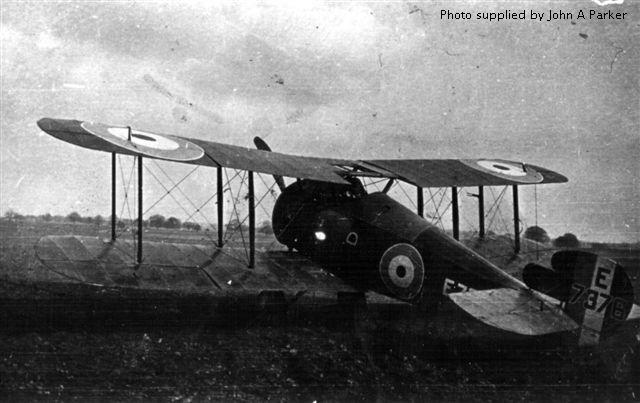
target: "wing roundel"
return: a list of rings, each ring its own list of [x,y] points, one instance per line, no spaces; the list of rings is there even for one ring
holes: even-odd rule
[[[128,127],[111,127],[100,123],[88,122],[82,122],[81,127],[98,138],[136,154],[141,154],[145,156],[180,162],[193,161],[200,159],[204,156],[204,150],[199,146],[184,138],[135,130]]]
[[[125,127],[110,126],[98,123],[83,121],[44,118],[38,121],[38,125],[42,130],[59,139],[79,146],[96,150],[143,156],[179,162],[187,162],[201,160],[204,156],[204,151],[201,147],[186,139],[175,136],[145,132]]]

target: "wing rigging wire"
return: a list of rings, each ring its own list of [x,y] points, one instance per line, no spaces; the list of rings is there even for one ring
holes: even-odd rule
[[[380,192],[381,191],[378,185],[383,182],[385,182],[389,180],[386,178],[378,180],[377,181],[371,178],[368,179],[369,183],[366,182],[366,178],[363,178],[363,184],[366,188],[370,187],[374,187],[376,192]],[[394,183],[391,188],[396,184]]]
[[[208,224],[206,225],[213,226],[207,218],[196,205],[184,192],[181,188],[176,186],[175,182],[172,179],[162,168],[158,163],[154,161],[155,166],[159,168],[164,175],[174,186],[180,193],[191,205],[195,210],[205,221]],[[188,216],[189,212],[184,209]]]
[[[137,243],[135,231],[133,229],[133,225],[134,221],[129,202],[129,190],[133,184],[135,190],[135,177],[134,173],[135,171],[137,158],[133,157],[128,180],[125,180],[125,177],[122,160],[119,154],[118,156],[119,167],[124,194],[124,196],[119,217],[123,216],[125,207],[126,205],[128,216],[128,224],[123,220],[120,221],[124,224],[121,229],[115,236],[119,237],[129,229],[131,232],[133,247],[137,248]],[[136,193],[134,190],[133,199],[133,204],[136,205]]]
[[[504,222],[504,217],[500,214],[500,210],[499,206],[506,193],[508,186],[505,186],[498,195],[497,198],[492,188],[493,187],[489,187],[490,192],[494,200],[494,202],[487,211],[487,216],[492,215],[487,226],[487,231],[491,228],[497,217],[499,220],[502,223],[505,230],[505,234],[509,232],[509,228],[505,221]]]
[[[189,172],[172,187],[168,190],[155,202],[144,211],[143,215],[148,213],[151,209],[161,202],[165,197],[169,195],[171,191],[172,191],[178,186],[186,179],[197,170],[201,167],[197,166]],[[214,195],[215,197],[215,192]]]
[[[243,174],[241,178],[241,182],[235,197],[233,197],[233,192],[230,192],[232,196],[232,204],[233,208],[230,213],[225,232],[225,243],[232,239],[233,235],[239,230],[242,242],[246,257],[248,262],[250,258],[247,249],[247,247],[243,231],[242,230],[242,225],[239,214],[237,208],[237,203],[240,196],[240,192],[245,181],[247,175],[247,171],[243,171]],[[230,232],[229,228],[230,228],[232,221],[232,216],[234,213],[238,224],[234,231]],[[227,182],[231,183],[230,182],[226,168],[225,171],[225,175],[227,178]]]
[[[267,184],[267,183],[263,177],[262,174],[258,173],[257,175],[260,179],[267,189],[267,192],[273,196],[275,201],[276,197],[275,194],[275,190],[274,188],[277,183],[272,184],[271,186]],[[271,215],[266,209],[259,201],[255,204],[260,206],[267,216]],[[265,194],[260,200],[264,199],[265,196],[266,198],[266,192]]]
[[[144,214],[146,214],[161,201],[169,195],[188,217],[186,221],[191,220],[195,215],[199,215],[206,223],[210,227],[214,227],[210,221],[204,214],[202,210],[207,205],[216,197],[217,191],[199,206],[190,198],[185,193],[179,186],[199,168],[197,167],[193,169],[176,182],[170,176],[158,163],[154,161],[154,165],[166,178],[170,182],[172,186],[167,186],[163,181],[150,167],[145,165],[145,169],[164,190],[164,194],[149,207],[145,210]],[[223,188],[230,189],[232,182],[242,174],[241,181],[236,194],[231,193],[232,207],[225,232],[225,243],[234,239],[235,235],[240,232],[242,244],[247,260],[249,260],[247,245],[247,240],[242,230],[242,226],[247,221],[248,216],[241,216],[237,205],[242,189],[246,185],[247,171],[241,170],[235,170],[235,174],[230,177],[227,169],[224,169],[226,178]],[[269,186],[261,175],[258,175],[267,188],[266,192],[257,200],[256,205],[260,206],[268,214],[262,202],[269,194],[273,194],[275,183]],[[176,189],[182,196],[192,207],[192,212],[175,196]],[[224,254],[242,263],[247,263],[231,253],[227,250],[219,250]],[[216,241],[206,231],[203,235],[212,242]],[[232,223],[234,216],[239,226],[231,228]]]
[[[260,201],[265,198],[267,194],[271,194],[273,196],[274,202],[277,198],[275,188],[278,183],[274,180],[273,184],[270,187],[265,180],[262,174],[258,174],[258,176],[262,182],[267,188],[267,190],[265,194],[260,200],[257,204],[265,213],[269,218],[271,215]],[[269,250],[273,250],[273,246],[277,244],[277,240],[273,240],[266,249]]]
[[[234,198],[232,193],[232,199],[234,208],[232,214],[231,212],[227,226],[225,241],[233,241],[235,234],[240,233],[247,260],[249,259],[247,246],[242,227],[248,219],[248,214],[241,217],[237,208],[237,203],[240,197],[240,193],[242,190],[242,185],[245,184],[246,176],[246,171],[240,171],[245,173],[238,189],[237,195]],[[268,185],[264,179],[260,174],[257,174],[268,189],[255,201],[255,206],[260,206],[267,215],[269,215],[262,202],[269,195],[273,195],[276,184],[275,181],[272,185]],[[233,228],[229,229],[234,213],[237,225]],[[273,241],[271,245],[273,245]]]
[[[451,198],[449,198],[449,201],[444,210],[440,214],[440,209],[447,196],[447,193],[445,188],[437,190],[436,195],[442,190],[442,194],[440,200],[436,206],[435,202],[435,198],[433,204],[435,210],[436,218],[436,224],[439,224],[442,230],[445,231],[444,225],[442,221],[443,216],[448,210],[452,203]]]
[[[535,226],[539,228],[538,225],[538,206],[537,189],[537,185],[538,184],[534,185],[534,198],[535,218]],[[536,242],[536,259],[539,259],[539,244],[540,243]]]
[[[398,186],[397,187],[402,191],[405,196],[409,201],[414,209],[414,210],[418,208],[417,207],[416,203],[413,198],[409,196],[407,192],[402,185],[403,184],[398,184]]]
[[[119,153],[118,156],[118,164],[120,171],[122,184],[124,192],[124,196],[119,217],[122,217],[126,206],[128,214],[129,225],[122,228],[120,232],[116,235],[122,235],[131,224],[132,216],[128,198],[128,191],[131,186],[131,182],[133,178],[133,174],[135,170],[135,157],[129,175],[129,179],[125,181],[125,177],[123,169],[123,165]]]
[[[469,228],[473,229],[472,234],[474,234],[478,232],[475,228],[475,224],[470,221],[466,214],[459,214],[459,217],[461,217]],[[462,188],[458,188],[458,200],[462,201],[462,198],[460,197],[464,190],[464,188],[460,187]],[[464,212],[464,209],[458,209],[463,212]]]
[[[145,167],[146,169],[151,175],[160,185],[165,191],[168,191],[167,187],[163,184],[161,180],[147,167]],[[169,192],[169,194],[179,207],[188,215],[190,214],[189,212],[171,192]],[[205,232],[205,236],[208,238],[213,242],[215,241],[212,237]],[[212,224],[207,224],[210,225]]]
[[[188,216],[187,221],[191,219],[198,212],[205,220],[210,228],[213,226],[202,212],[202,208],[212,200],[217,195],[217,191],[199,207],[195,207],[195,203],[188,201],[194,206],[196,211],[190,213],[184,205],[177,199],[173,193],[173,189],[179,189],[181,194],[186,197],[179,187],[180,183],[195,171],[194,169],[177,183],[174,183],[165,171],[157,164],[156,165],[169,179],[174,185],[171,189],[167,188],[157,175],[149,168],[145,166],[146,169],[156,181],[167,192],[160,198],[165,198],[168,194],[174,201]],[[246,262],[220,248],[216,250],[245,265]],[[222,187],[229,185],[231,180],[235,179],[242,171],[237,171],[235,175],[230,178],[227,176],[228,181]],[[216,240],[207,232],[205,230],[204,235],[210,241],[215,244]],[[209,274],[203,269],[205,268],[197,264],[196,268],[202,271],[209,278]],[[178,248],[175,249],[184,256],[186,256],[186,254]],[[211,264],[212,260],[206,263]],[[214,284],[219,287],[219,285],[214,282]],[[158,203],[156,202],[154,206]]]

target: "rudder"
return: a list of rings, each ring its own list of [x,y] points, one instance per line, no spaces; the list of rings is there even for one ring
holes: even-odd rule
[[[634,302],[634,296],[632,284],[623,267],[612,260],[584,251],[567,250],[554,253],[551,262],[552,270],[532,263],[523,270],[523,277],[527,285],[563,302],[563,310],[582,327],[578,343],[582,345],[594,345],[611,335],[616,328],[628,317]]]

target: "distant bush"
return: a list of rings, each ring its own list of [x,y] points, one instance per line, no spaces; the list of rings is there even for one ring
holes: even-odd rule
[[[24,218],[24,216],[23,215],[18,213],[12,209],[10,209],[5,212],[4,217],[10,220],[20,220]]]
[[[556,247],[571,248],[575,248],[580,246],[580,242],[576,236],[577,235],[575,235],[571,233],[565,233],[565,234],[555,239],[554,244]]]
[[[551,240],[547,233],[544,229],[538,226],[533,226],[527,228],[524,233],[524,238],[532,240],[538,242],[543,243],[547,243]]]
[[[66,216],[66,220],[72,222],[78,222],[82,220],[82,218],[79,213],[78,213],[74,211]]]
[[[164,216],[157,214],[156,215],[152,215],[149,219],[149,226],[154,227],[164,227],[165,225],[165,221],[166,221]]]
[[[240,229],[242,230],[246,230],[248,227],[244,225],[237,219],[233,219],[229,221],[227,225],[228,230],[236,230]]]
[[[271,223],[269,220],[264,220],[266,221],[263,221],[257,229],[257,230],[259,233],[268,234],[273,234],[273,231]]]
[[[193,222],[186,222],[182,224],[182,227],[185,229],[198,232],[201,230],[201,225],[197,223]]]
[[[180,228],[181,226],[181,222],[178,218],[174,217],[170,217],[165,221],[164,226],[164,227],[169,228]]]

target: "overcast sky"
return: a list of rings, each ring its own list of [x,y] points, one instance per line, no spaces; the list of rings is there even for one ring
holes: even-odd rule
[[[569,184],[537,186],[538,223],[554,237],[571,230],[582,239],[610,241],[640,241],[640,82],[640,2],[628,0],[623,5],[602,7],[589,0],[564,2],[347,2],[315,3],[301,2],[255,3],[70,1],[60,2],[2,2],[0,212],[11,208],[25,214],[66,214],[74,210],[84,215],[109,214],[110,155],[75,147],[43,134],[35,124],[40,117],[75,118],[249,146],[254,135],[264,136],[275,150],[297,154],[352,158],[505,158],[545,166],[569,176]],[[608,10],[628,12],[624,20],[499,21],[440,20],[441,9],[455,11],[549,11]],[[197,205],[205,201],[214,189],[215,171],[202,167],[184,185],[184,191]],[[534,187],[522,187],[523,218],[527,225],[535,223]],[[168,197],[150,212],[186,218],[186,213]],[[146,173],[145,201],[150,203],[162,196],[164,190]],[[475,221],[474,200],[463,195],[463,228]],[[192,168],[164,163],[160,166],[177,181]],[[127,178],[132,162],[124,158],[123,174]]]

